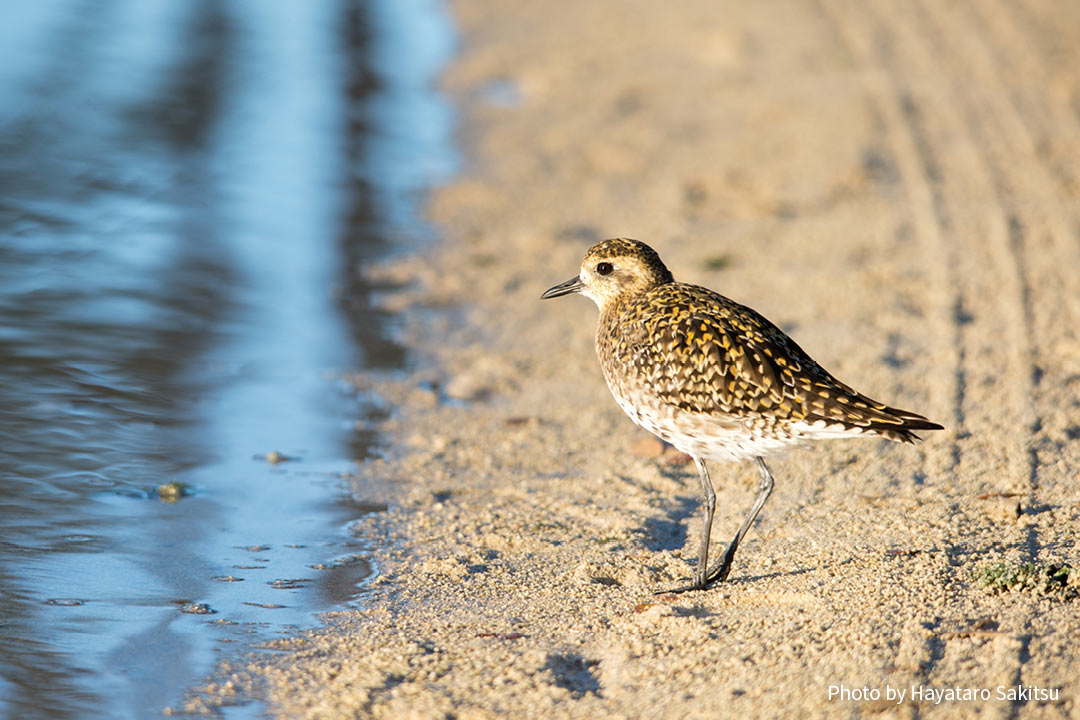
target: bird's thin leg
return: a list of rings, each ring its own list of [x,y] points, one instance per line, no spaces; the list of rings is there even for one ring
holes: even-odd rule
[[[729,543],[722,556],[715,566],[708,571],[705,580],[706,585],[713,582],[721,582],[726,579],[730,571],[735,553],[744,536],[753,523],[774,488],[774,479],[762,457],[757,457],[755,460],[760,472],[760,479],[757,496],[754,503],[733,540]]]
[[[703,507],[704,523],[699,540],[698,557],[697,562],[690,585],[669,590],[659,591],[655,594],[676,593],[705,588],[707,583],[708,554],[712,524],[715,508],[715,494],[704,459],[694,457],[704,495]]]

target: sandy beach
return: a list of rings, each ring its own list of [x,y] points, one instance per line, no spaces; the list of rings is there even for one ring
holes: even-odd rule
[[[391,287],[378,301],[407,319],[403,338],[421,360],[396,380],[360,374],[353,382],[381,397],[390,415],[379,429],[391,441],[385,457],[357,466],[356,499],[390,506],[358,524],[355,534],[372,540],[378,572],[364,610],[331,614],[325,627],[233,664],[189,702],[193,712],[256,696],[281,718],[443,718],[1068,717],[1080,711],[1080,604],[1036,589],[989,593],[976,574],[997,563],[1080,566],[1080,237],[1080,5],[1051,2],[913,3],[688,1],[675,6],[642,0],[532,3],[455,0],[463,47],[443,83],[459,109],[465,170],[430,198],[430,216],[443,238],[428,253],[381,264],[369,272]],[[657,249],[678,280],[705,285],[761,311],[841,380],[882,401],[926,415],[947,427],[914,448],[872,439],[825,442],[774,459],[776,490],[742,548],[729,581],[706,592],[653,596],[689,577],[695,559],[700,490],[693,465],[631,424],[609,396],[593,353],[596,308],[580,296],[540,302],[541,291],[574,275],[591,243],[614,235],[639,238]],[[711,466],[718,497],[712,552],[719,553],[753,499],[757,470],[748,464]]]

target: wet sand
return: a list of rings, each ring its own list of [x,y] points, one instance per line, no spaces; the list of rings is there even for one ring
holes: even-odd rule
[[[380,301],[409,318],[404,339],[424,360],[394,384],[359,375],[356,384],[377,389],[393,412],[381,429],[395,441],[387,456],[360,465],[354,488],[360,501],[391,501],[389,512],[368,517],[356,532],[375,541],[378,572],[366,610],[332,614],[326,626],[231,667],[190,710],[254,694],[281,717],[627,717],[712,718],[734,716],[1066,717],[1075,712],[1080,689],[1079,606],[1034,592],[988,594],[971,575],[994,562],[1080,563],[1074,539],[1080,526],[1080,241],[1080,120],[1080,8],[1044,0],[1013,3],[687,2],[676,12],[645,0],[528,4],[460,0],[452,6],[463,32],[463,51],[444,82],[460,105],[468,166],[458,181],[434,194],[429,211],[446,238],[429,253],[376,267],[372,279],[405,285]],[[841,379],[880,400],[925,414],[948,427],[915,448],[868,439],[826,443],[773,460],[777,489],[741,550],[729,582],[708,592],[656,597],[651,592],[688,578],[694,560],[699,488],[692,464],[654,444],[619,411],[604,385],[591,347],[596,310],[579,296],[540,303],[539,292],[571,276],[591,242],[620,234],[653,243],[678,279],[708,285],[763,312]],[[757,474],[750,463],[712,467],[718,496],[713,552],[719,552],[751,502]],[[927,699],[944,688],[986,690],[990,700]]]

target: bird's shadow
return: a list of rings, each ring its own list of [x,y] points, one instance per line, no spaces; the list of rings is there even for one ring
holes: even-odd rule
[[[700,499],[692,495],[686,495],[677,497],[665,503],[661,513],[646,519],[638,532],[643,537],[643,544],[649,551],[669,551],[684,548],[687,538],[687,520],[699,509]]]
[[[750,585],[762,581],[780,578],[794,577],[807,574],[820,570],[826,570],[841,566],[846,565],[854,561],[854,557],[844,560],[812,567],[805,567],[789,570],[783,570],[753,575],[736,576],[729,579],[724,584],[729,586],[734,585]]]

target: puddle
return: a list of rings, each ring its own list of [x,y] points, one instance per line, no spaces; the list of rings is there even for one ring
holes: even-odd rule
[[[146,718],[180,702],[186,689],[243,646],[318,623],[317,613],[360,601],[370,569],[364,539],[349,535],[349,524],[372,509],[352,502],[342,476],[378,448],[371,421],[387,410],[335,378],[358,367],[392,370],[409,361],[394,339],[394,317],[374,312],[357,264],[425,239],[418,203],[425,188],[453,171],[449,109],[431,92],[431,82],[453,47],[444,7],[426,0],[323,3],[216,2],[156,3],[128,0],[109,3],[24,3],[7,7],[0,35],[0,394],[0,716],[25,718]],[[252,706],[230,710],[229,717],[257,715]]]

